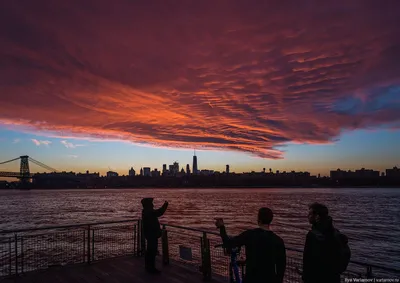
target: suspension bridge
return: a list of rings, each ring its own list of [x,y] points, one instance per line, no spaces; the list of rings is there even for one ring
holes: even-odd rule
[[[0,162],[0,166],[1,165],[17,161],[19,160],[20,162],[20,171],[18,172],[12,172],[0,171],[0,177],[4,177],[17,178],[21,180],[22,182],[27,181],[33,177],[35,175],[30,172],[30,169],[29,162],[31,162],[36,165],[51,172],[58,172],[57,170],[49,166],[26,155],[2,162]]]

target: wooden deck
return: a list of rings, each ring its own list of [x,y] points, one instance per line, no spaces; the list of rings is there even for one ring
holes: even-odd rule
[[[150,283],[154,282],[173,283],[198,283],[203,282],[201,273],[189,269],[183,266],[171,263],[167,266],[157,263],[158,268],[163,272],[159,275],[154,275],[146,273],[144,269],[144,258],[124,257],[121,258],[106,260],[90,264],[76,265],[61,267],[53,267],[45,270],[26,273],[17,277],[0,280],[1,283],[9,283],[13,282],[24,283],[43,283],[93,283],[98,282],[121,283]],[[214,280],[210,282],[222,282]]]

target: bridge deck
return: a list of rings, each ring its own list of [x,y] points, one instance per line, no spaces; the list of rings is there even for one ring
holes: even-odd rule
[[[85,264],[81,265],[75,265],[63,267],[54,267],[46,270],[27,273],[18,277],[0,280],[1,283],[29,283],[40,282],[63,283],[93,283],[97,282],[110,283],[150,283],[154,282],[173,283],[198,283],[203,282],[201,273],[191,270],[179,265],[171,264],[167,266],[162,266],[158,264],[160,270],[162,270],[162,274],[158,275],[152,275],[145,272],[144,267],[144,258],[124,257],[121,258],[106,260],[94,263],[90,265]],[[222,282],[214,280],[211,282]]]

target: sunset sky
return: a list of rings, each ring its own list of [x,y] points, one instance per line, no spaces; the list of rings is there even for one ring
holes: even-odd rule
[[[200,169],[224,170],[225,164],[230,164],[232,172],[260,171],[264,168],[276,170],[304,170],[323,175],[336,168],[351,169],[365,167],[383,170],[400,164],[400,0],[372,1],[357,0],[349,1],[225,1],[37,0],[0,1],[0,162],[26,154],[58,170],[99,171],[103,174],[110,169],[125,174],[132,165],[137,171],[144,166],[161,169],[163,163],[170,164],[176,160],[183,166],[192,161],[193,149],[197,150]],[[8,165],[0,165],[0,171],[18,171],[18,161]]]

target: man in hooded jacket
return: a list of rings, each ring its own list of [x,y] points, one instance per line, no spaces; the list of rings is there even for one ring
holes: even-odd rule
[[[168,202],[165,202],[161,208],[154,210],[153,198],[144,198],[141,202],[143,207],[142,216],[144,235],[147,243],[145,255],[145,268],[149,273],[156,274],[161,272],[155,268],[155,258],[157,254],[158,248],[158,238],[160,238],[162,233],[159,222],[158,217],[161,217],[165,212],[168,206]]]
[[[347,237],[334,228],[331,218],[328,213],[328,209],[325,205],[318,203],[314,203],[309,206],[309,213],[308,215],[309,223],[312,224],[312,229],[307,233],[303,256],[303,271],[302,278],[304,283],[340,283],[340,275],[347,266],[348,262],[350,259],[350,250],[347,245],[348,241]]]

